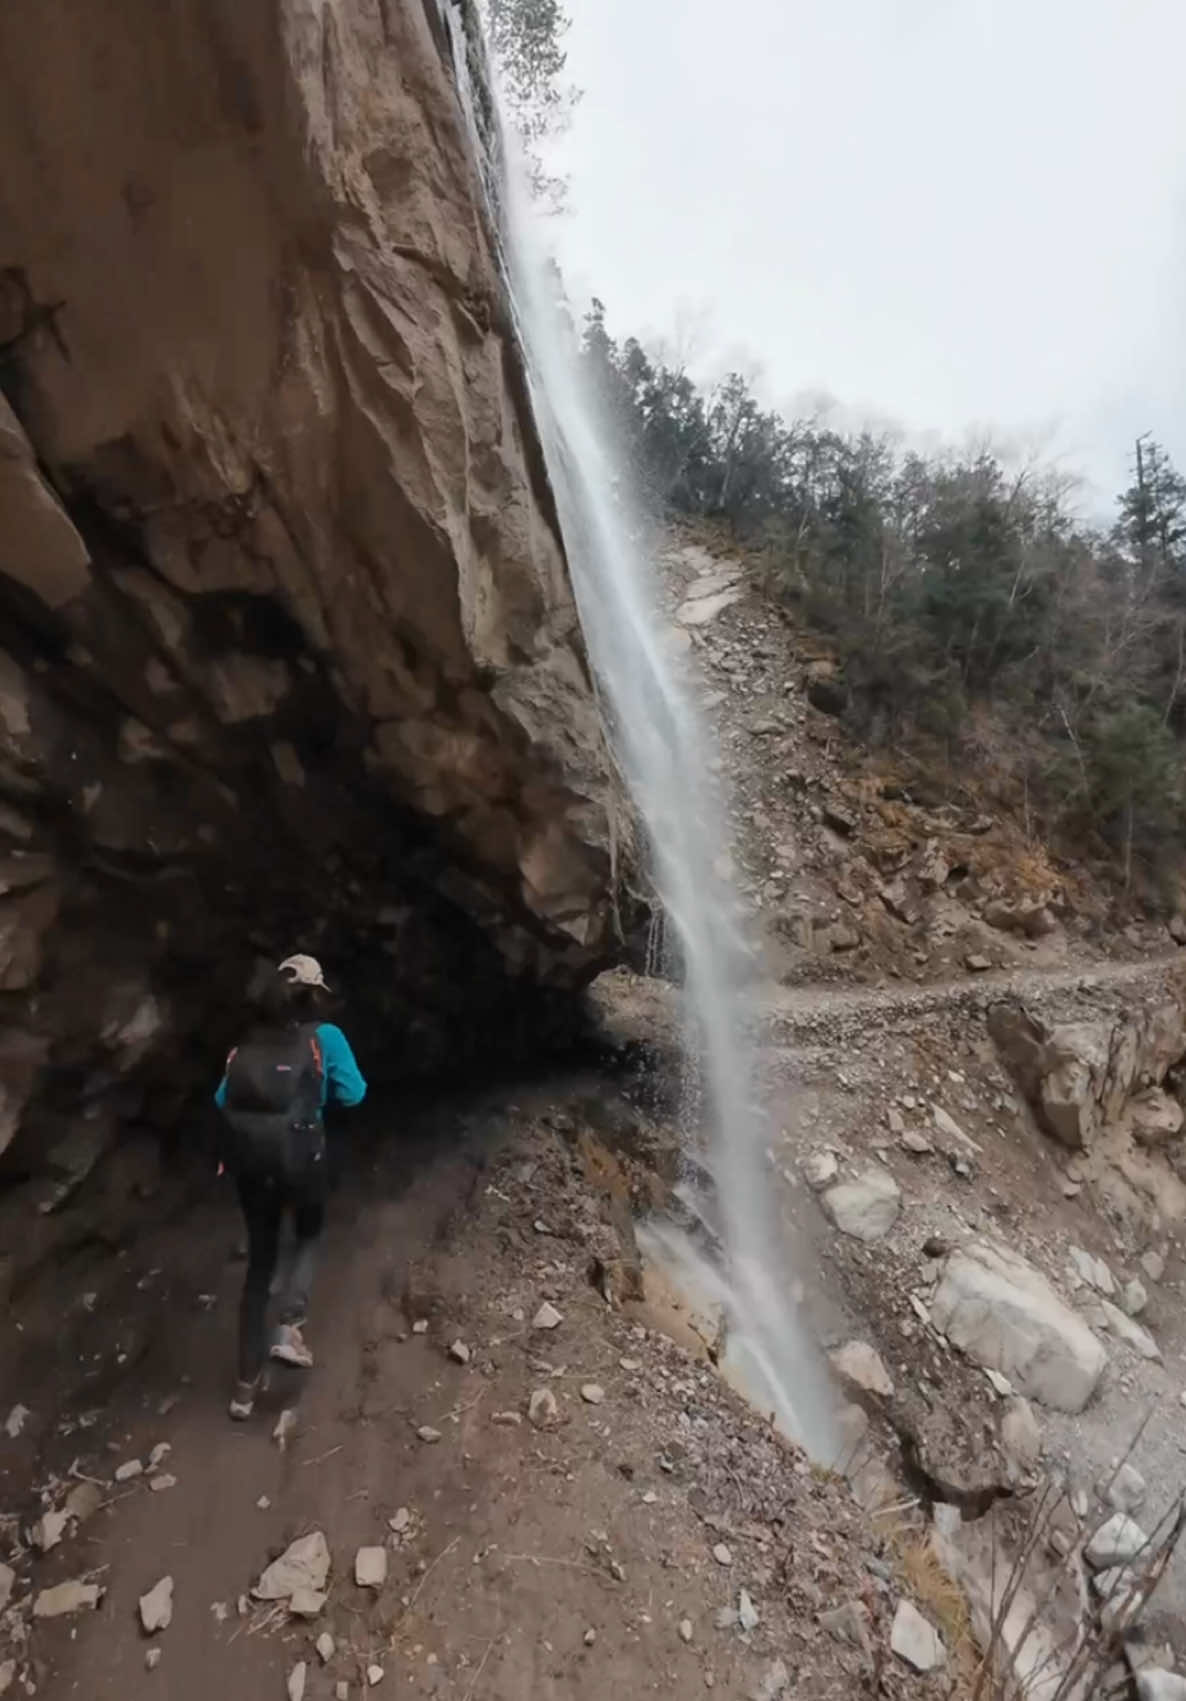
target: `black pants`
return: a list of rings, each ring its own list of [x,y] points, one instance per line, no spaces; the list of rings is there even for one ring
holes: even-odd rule
[[[282,1179],[266,1175],[241,1175],[238,1179],[239,1197],[247,1228],[248,1262],[241,1302],[239,1337],[239,1378],[253,1384],[263,1367],[268,1351],[267,1316],[269,1293],[279,1260],[281,1230],[286,1211],[291,1211],[296,1245],[278,1303],[278,1320],[283,1323],[301,1323],[305,1320],[320,1238],[325,1222],[325,1191],[322,1179],[313,1187],[298,1190],[286,1185]]]

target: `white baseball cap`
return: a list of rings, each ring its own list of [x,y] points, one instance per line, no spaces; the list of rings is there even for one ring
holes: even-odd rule
[[[287,976],[292,983],[329,991],[320,963],[314,957],[303,954],[296,954],[287,958],[278,965],[278,972]]]

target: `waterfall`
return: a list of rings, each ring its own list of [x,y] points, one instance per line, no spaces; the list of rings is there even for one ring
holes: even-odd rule
[[[690,1044],[700,1073],[713,1144],[710,1163],[728,1266],[723,1275],[729,1341],[746,1361],[745,1383],[756,1403],[819,1459],[831,1462],[836,1456],[831,1385],[794,1295],[797,1286],[769,1184],[752,1000],[756,977],[750,953],[734,921],[735,897],[715,869],[725,866],[723,815],[715,801],[702,730],[664,650],[645,529],[626,500],[630,482],[619,473],[582,370],[575,333],[558,294],[545,217],[533,206],[513,136],[492,147],[490,130],[499,120],[486,101],[478,114],[469,82],[467,45],[460,20],[448,6],[457,74],[486,177],[501,242],[508,289],[590,659],[608,707],[609,737],[650,841],[654,882],[682,961]]]

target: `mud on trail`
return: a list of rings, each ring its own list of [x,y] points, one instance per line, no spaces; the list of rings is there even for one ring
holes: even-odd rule
[[[604,1082],[572,1081],[421,1110],[391,1139],[392,1110],[371,1106],[334,1205],[309,1331],[318,1366],[306,1379],[285,1369],[246,1426],[226,1416],[241,1266],[235,1203],[220,1187],[156,1220],[122,1255],[82,1252],[14,1305],[3,1345],[3,1389],[30,1411],[18,1436],[0,1435],[2,1550],[17,1572],[0,1642],[12,1694],[183,1700],[281,1698],[297,1664],[306,1663],[304,1696],[430,1694],[479,1701],[718,1690],[729,1696],[848,1693],[862,1672],[890,1694],[940,1689],[889,1656],[889,1628],[900,1592],[893,1546],[868,1524],[840,1481],[813,1469],[720,1383],[709,1365],[659,1332],[638,1298],[628,1210],[661,1184],[591,1129],[585,1112],[613,1095]],[[250,1599],[253,1582],[290,1541],[320,1528],[333,1556],[327,1604],[310,1622]],[[83,1481],[102,1505],[43,1555],[28,1536]],[[29,1611],[40,1590],[77,1578],[103,1588],[98,1608],[43,1623]],[[166,1576],[173,1578],[172,1623],[149,1639],[139,1624],[138,1599]],[[867,1650],[829,1635],[817,1615],[851,1602],[866,1631]],[[354,1584],[355,1550],[375,1544],[388,1549],[387,1583],[365,1590]],[[284,1449],[272,1437],[281,1409],[296,1412]],[[545,1299],[562,1318],[552,1330],[532,1326]],[[324,1663],[314,1644],[328,1632],[335,1650]],[[121,1465],[158,1462],[128,1480]]]

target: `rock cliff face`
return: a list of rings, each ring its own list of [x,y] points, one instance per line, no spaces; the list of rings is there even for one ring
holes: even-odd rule
[[[0,1144],[10,1168],[60,1148],[68,1171],[82,1114],[99,1145],[118,1122],[168,1126],[195,1078],[214,1067],[254,959],[297,948],[318,952],[342,978],[373,1070],[418,1071],[506,1047],[606,956],[614,788],[586,671],[576,614],[435,0],[129,0],[116,10],[76,0],[0,12],[0,691]]]

